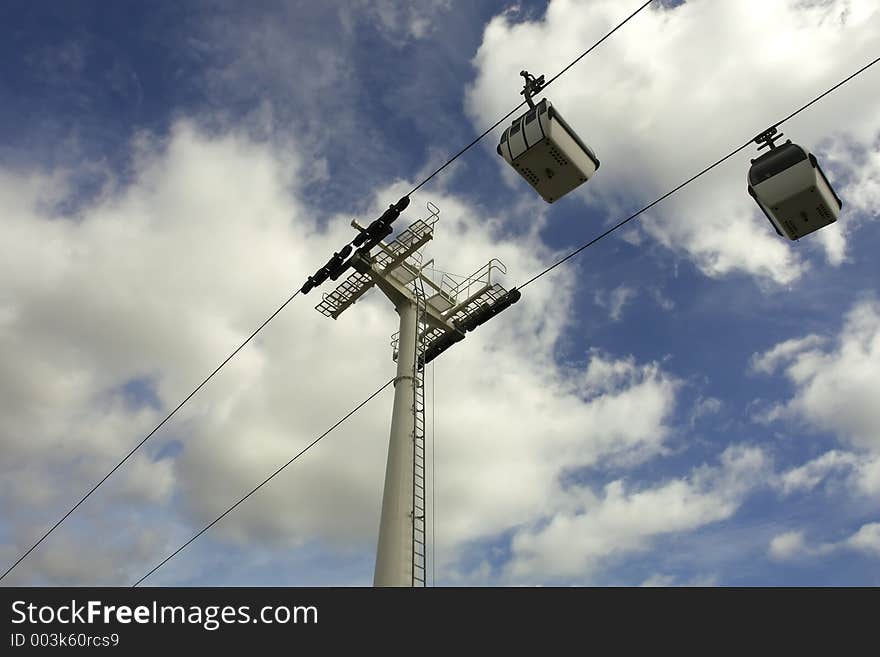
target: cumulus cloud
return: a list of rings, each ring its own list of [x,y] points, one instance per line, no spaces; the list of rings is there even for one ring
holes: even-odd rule
[[[334,217],[323,229],[299,197],[300,162],[294,150],[281,153],[241,132],[209,134],[182,120],[163,141],[142,135],[131,181],[83,206],[76,217],[58,217],[49,203],[63,174],[0,172],[0,205],[7,233],[0,247],[0,347],[3,351],[0,405],[4,558],[12,560],[174,406],[339,246],[350,239],[349,217]],[[381,294],[373,292],[335,322],[312,310],[320,293],[296,299],[110,481],[69,522],[72,533],[52,537],[9,578],[16,583],[129,583],[176,546],[177,540],[206,523],[394,374],[388,340],[397,327],[396,314]],[[487,324],[436,362],[438,433],[436,455],[439,547],[452,565],[467,544],[535,520],[564,499],[558,482],[565,468],[640,462],[663,452],[679,383],[655,363],[591,351],[583,368],[559,367],[553,350],[568,321],[574,275],[559,270],[552,286],[533,286],[500,320]],[[374,552],[391,398],[385,394],[211,531],[212,540],[250,546],[322,546],[326,550]],[[502,219],[477,212],[452,195],[434,190],[425,196],[441,206],[441,221],[429,254],[446,270],[467,274],[494,256],[524,272],[537,271],[550,256],[535,238],[500,239]],[[378,192],[369,210],[371,216],[412,185],[404,180]],[[415,201],[400,224],[427,214]],[[130,537],[108,545],[99,538],[109,533]],[[85,553],[91,558],[64,562],[59,555]]]
[[[455,567],[456,546],[490,536],[542,517],[546,510],[567,502],[559,489],[559,479],[564,471],[607,463],[637,463],[661,452],[669,430],[664,424],[674,408],[676,384],[654,366],[638,366],[631,362],[612,361],[595,353],[585,374],[572,380],[543,374],[524,380],[510,357],[494,352],[494,371],[470,374],[475,389],[493,388],[494,395],[475,397],[465,388],[457,385],[441,388],[442,402],[437,403],[438,418],[443,416],[447,407],[456,421],[437,438],[437,501],[445,511],[438,549],[446,566]],[[463,350],[440,363],[437,372],[467,372],[466,359],[474,357]]]
[[[771,539],[768,549],[769,556],[776,561],[789,561],[798,559],[815,558],[826,556],[846,547],[846,541],[837,543],[829,542],[810,544],[807,540],[803,530],[792,530],[778,535]]]
[[[770,374],[780,369],[793,386],[791,399],[772,406],[763,416],[768,421],[785,422],[798,430],[804,427],[830,432],[839,443],[839,447],[779,473],[773,479],[774,486],[784,495],[810,492],[821,487],[824,492],[835,495],[843,493],[857,500],[871,500],[880,496],[880,417],[876,402],[880,395],[880,307],[875,300],[868,299],[856,303],[846,315],[838,336],[811,335],[782,342],[762,354],[755,354],[751,359],[753,371]]]
[[[854,534],[846,540],[846,545],[854,549],[868,554],[875,557],[880,557],[880,523],[875,522],[864,525]]]
[[[376,140],[375,126],[360,129],[352,108],[363,87],[352,81],[351,63],[325,43],[284,50],[285,23],[258,13],[230,38],[228,15],[204,28],[216,43],[238,42],[243,56],[217,62],[202,84],[229,88],[254,111],[233,131],[229,119],[177,122],[165,138],[144,134],[135,141],[132,171],[69,215],[57,209],[73,188],[69,171],[0,171],[0,211],[5,219],[0,247],[0,401],[2,558],[9,563],[231,351],[332,252],[351,238],[350,216],[328,216],[312,204],[310,183],[328,178],[328,165],[313,156],[328,144]],[[583,580],[603,561],[647,549],[657,536],[689,531],[733,516],[751,491],[769,481],[769,455],[755,448],[730,447],[715,464],[653,484],[636,485],[619,472],[667,453],[681,383],[658,362],[594,349],[560,365],[556,349],[572,318],[574,274],[561,268],[525,291],[522,301],[456,346],[430,368],[435,379],[437,544],[444,581],[482,581],[498,576],[498,563],[467,564],[472,548],[512,536],[510,562],[501,566],[506,581]],[[12,583],[130,583],[394,374],[388,344],[398,319],[383,295],[373,291],[336,322],[313,311],[321,292],[294,301],[93,498],[15,572]],[[812,39],[825,20],[830,37],[814,40],[818,55],[828,55],[843,38],[851,47],[826,70],[800,71],[790,82],[775,64],[758,75],[687,53],[699,70],[689,71],[676,51],[685,42],[726,53],[762,33],[722,4],[695,1],[670,11],[652,10],[632,35],[606,45],[606,62],[591,60],[588,84],[558,83],[551,98],[603,156],[602,175],[578,192],[596,207],[623,209],[668,187],[721,149],[735,130],[750,133],[770,113],[789,109],[794,92],[826,85],[868,48],[857,36],[876,16],[856,2],[843,25],[812,7],[794,25],[795,32]],[[375,545],[391,396],[386,393],[217,526],[206,539],[216,545],[372,556]],[[650,219],[632,240],[655,241],[686,253],[710,276],[742,271],[782,283],[794,280],[808,264],[772,235],[742,190],[728,192],[730,176],[742,176],[745,159]],[[462,275],[494,256],[508,264],[508,285],[552,261],[538,234],[543,206],[525,193],[497,217],[449,192],[440,182],[421,191],[397,228],[423,215],[428,198],[442,208],[437,238],[426,251],[438,267]],[[545,19],[515,23],[510,13],[491,22],[477,60],[478,80],[467,102],[480,125],[509,106],[510,74],[529,63],[510,63],[527,51],[547,53],[548,72],[619,19],[619,3],[553,1]],[[809,359],[845,354],[808,341],[774,357],[763,372],[786,367],[799,392],[828,374]],[[872,160],[865,138],[877,129],[874,97],[867,95],[843,133]],[[871,207],[874,175],[857,160],[845,180],[860,212]],[[402,179],[358,200],[369,220],[415,184]],[[383,15],[379,4],[375,18],[415,39],[431,33],[419,11]],[[880,490],[880,458],[851,469],[862,487]],[[616,479],[597,492],[571,478],[608,467]],[[805,490],[834,467],[824,464],[789,478],[791,490]],[[633,296],[623,285],[606,297],[610,315],[620,318]],[[706,43],[713,22],[733,21],[735,42]],[[296,130],[277,141],[259,141],[295,113],[304,115]],[[758,84],[776,99],[759,113],[750,101]],[[705,125],[707,115],[726,127],[693,140],[692,125]],[[278,92],[253,110],[255,79]],[[287,78],[290,67],[313,66],[303,89]],[[352,166],[361,172],[386,155],[361,151]],[[843,261],[848,231],[825,250],[833,261]],[[826,127],[799,122],[798,139],[817,139]],[[709,397],[694,409],[694,418],[717,412],[721,405]],[[512,222],[533,227],[515,241],[505,239]],[[660,38],[655,57],[644,54],[647,33]],[[843,433],[861,446],[866,432],[847,426]],[[663,308],[673,305],[658,290],[648,291]],[[738,59],[745,70],[757,57],[748,52]],[[594,88],[603,88],[602,110],[596,109]],[[841,153],[836,136],[821,148]],[[843,365],[826,387],[844,382]],[[332,87],[334,112],[322,111]],[[785,5],[771,20],[791,18]]]
[[[874,453],[880,452],[880,408],[875,401],[880,398],[880,312],[880,304],[873,300],[866,300],[856,304],[846,316],[842,329],[833,346],[826,349],[814,348],[819,342],[815,336],[783,342],[762,356],[753,359],[753,367],[770,371],[785,360],[790,361],[784,372],[795,388],[794,396],[786,403],[771,410],[771,417],[803,421],[819,429],[831,431],[847,446]]]
[[[836,450],[832,450],[803,465],[791,469],[779,475],[779,483],[784,494],[790,494],[797,491],[808,491],[813,489],[827,477],[832,472],[842,470],[849,470],[860,462],[855,454],[843,452]]]
[[[577,192],[585,201],[604,207],[617,218],[676,185],[875,57],[874,36],[880,25],[880,11],[871,0],[834,0],[822,3],[772,2],[756,12],[749,1],[691,0],[674,7],[650,6],[550,87],[546,94],[599,155],[603,165],[597,176]],[[641,230],[669,249],[684,253],[709,277],[741,272],[784,285],[797,280],[809,266],[808,254],[778,238],[745,190],[749,156],[743,153],[693,184],[640,220]],[[467,97],[467,109],[478,126],[505,113],[516,99],[517,74],[522,68],[552,76],[631,11],[610,0],[553,0],[542,17],[525,21],[508,12],[495,17],[485,29],[483,41],[474,61],[478,76]],[[859,222],[874,219],[877,137],[880,132],[880,102],[874,92],[879,74],[873,71],[784,126],[789,137],[814,151],[820,159],[853,144],[868,155],[844,172],[830,156],[825,168],[832,181],[852,180],[839,191],[848,194],[841,223],[809,241],[819,244],[831,265],[844,261],[847,237]],[[522,189],[522,182],[505,169],[508,183]],[[804,44],[809,44],[810,58],[803,59]],[[772,36],[765,28],[774,25]]]
[[[844,491],[857,497],[872,498],[880,496],[880,455],[871,453],[846,451],[833,449],[807,462],[778,473],[773,480],[773,485],[785,495],[810,492],[823,485],[827,493],[834,493]]]
[[[776,536],[770,541],[769,548],[770,556],[775,559],[782,560],[789,559],[796,555],[806,551],[806,546],[803,533],[802,531],[790,531]]]
[[[776,536],[770,541],[768,552],[772,558],[781,561],[807,557],[820,557],[847,550],[859,552],[870,557],[880,557],[880,523],[875,522],[862,525],[856,532],[843,540],[821,543],[812,545],[807,542],[803,531],[798,530],[785,532]]]
[[[857,489],[867,495],[875,496],[880,495],[880,455],[869,457],[863,455],[859,462],[854,474],[854,480]]]
[[[754,354],[751,360],[751,369],[756,372],[767,374],[773,374],[779,366],[789,361],[799,353],[816,347],[823,343],[823,339],[815,334],[800,338],[790,339],[776,345],[771,349],[761,354]]]
[[[520,530],[512,540],[512,557],[507,574],[515,581],[542,581],[547,578],[585,581],[605,558],[647,549],[655,537],[676,532],[684,532],[731,517],[749,494],[758,488],[771,467],[768,455],[758,447],[732,446],[723,451],[718,465],[696,467],[688,477],[668,481],[655,486],[641,489],[629,486],[622,480],[612,481],[598,495],[586,488],[575,488],[569,492],[572,508],[546,517],[543,523]]]
[[[838,195],[846,199],[846,204],[849,209],[847,222],[832,225],[833,230],[820,232],[826,251],[832,263],[836,265],[844,261],[847,235],[851,233],[862,223],[874,220],[880,213],[880,135],[872,142],[862,142],[845,138],[830,141],[827,156],[828,166],[835,170],[843,185]]]

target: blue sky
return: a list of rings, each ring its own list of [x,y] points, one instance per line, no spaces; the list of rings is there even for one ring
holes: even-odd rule
[[[3,387],[0,556],[10,563],[169,411],[337,247],[351,239],[350,218],[367,222],[519,101],[520,69],[551,76],[635,8],[606,0],[555,0],[549,3],[454,2],[76,3],[3,3],[0,67],[0,203],[5,225],[0,292],[0,383]],[[783,126],[786,136],[814,151],[845,204],[840,222],[794,244],[777,237],[745,191],[750,152],[742,153],[524,291],[522,302],[437,360],[428,391],[436,454],[436,582],[441,585],[876,585],[880,540],[880,304],[877,299],[880,183],[879,71],[871,70]],[[597,176],[563,200],[548,206],[496,156],[496,131],[416,194],[400,225],[419,219],[428,200],[442,209],[429,253],[441,268],[465,275],[495,256],[507,264],[506,285],[517,285],[872,60],[880,12],[868,1],[770,2],[759,18],[746,0],[722,4],[695,0],[648,9],[550,87],[547,95],[603,161]],[[130,584],[394,374],[387,338],[397,329],[393,309],[375,293],[334,323],[313,311],[319,292],[296,301],[9,577],[19,584]],[[385,394],[148,580],[165,585],[368,585],[372,573],[391,399]]]

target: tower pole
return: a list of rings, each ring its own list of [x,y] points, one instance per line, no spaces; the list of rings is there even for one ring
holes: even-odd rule
[[[438,284],[422,273],[426,267],[420,251],[432,238],[440,210],[428,202],[429,217],[414,222],[387,245],[381,238],[390,232],[390,221],[384,220],[389,211],[365,228],[353,220],[352,225],[368,238],[345,262],[351,251],[350,245],[333,255],[329,263],[306,281],[308,289],[325,281],[329,275],[335,281],[350,265],[355,271],[315,306],[324,316],[336,319],[375,285],[393,303],[400,318],[394,400],[385,474],[377,550],[373,582],[376,587],[427,586],[427,551],[424,431],[424,400],[421,379],[416,370],[417,344],[426,364],[463,339],[466,332],[472,331],[517,301],[520,295],[516,287],[507,292],[496,280],[494,272],[506,273],[503,263],[494,258],[455,286]],[[369,253],[375,246],[381,251],[374,257]],[[426,298],[425,287],[434,290],[432,296]]]
[[[414,372],[417,331],[417,311],[412,299],[402,299],[395,305],[400,318],[400,327],[394,401],[388,451],[374,579],[374,587],[412,586],[413,492],[414,389],[415,385]]]

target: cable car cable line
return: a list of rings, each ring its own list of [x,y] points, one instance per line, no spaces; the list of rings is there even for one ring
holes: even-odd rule
[[[443,170],[480,141],[530,101],[526,99],[509,112],[454,155],[440,167],[434,171],[412,189],[406,196],[410,196],[417,191]],[[648,0],[581,54],[540,87],[543,90],[596,48],[655,0]]]
[[[334,253],[327,263],[306,279],[300,290],[304,295],[318,287],[329,279],[335,281],[358,261],[369,255],[369,251],[392,232],[391,224],[410,203],[409,197],[480,141],[525,105],[535,107],[531,94],[542,91],[600,45],[655,0],[647,0],[628,16],[546,82],[543,75],[536,78],[525,71],[520,72],[525,79],[525,87],[521,93],[525,99],[429,175],[375,220],[339,251]],[[594,167],[598,167],[597,160]]]
[[[510,290],[518,301],[518,292],[573,257],[617,230],[703,175],[723,163],[754,143],[768,133],[808,108],[880,61],[878,57],[787,116],[774,124],[767,130],[754,137],[653,201],[636,212],[535,275],[522,284]],[[360,405],[307,447],[290,461],[277,470],[249,493],[233,505],[133,585],[136,586],[177,554],[261,487],[300,456],[308,449],[391,383],[393,379],[384,385]],[[511,304],[503,304],[505,308]]]
[[[15,567],[35,549],[151,437],[212,377],[299,293],[306,294],[329,278],[335,280],[352,265],[354,259],[366,252],[388,234],[389,225],[409,203],[409,197],[506,120],[528,102],[524,100],[422,181],[347,245],[333,255],[329,262],[312,276],[253,333],[197,387],[158,425],[68,511],[31,547],[0,576],[0,580],[4,579]],[[542,86],[546,87],[602,43],[655,0],[648,0],[548,81]],[[351,250],[348,246],[359,246],[354,254],[348,257]]]
[[[714,168],[754,143],[756,138],[752,138],[748,141],[665,194],[555,263],[510,291],[520,290],[610,234]],[[136,586],[172,558],[245,500],[302,454],[305,450],[281,467],[244,497],[233,505],[138,581],[134,586]],[[812,100],[773,125],[771,129],[778,127],[880,61],[878,57]],[[393,381],[393,378],[358,407],[355,411],[379,393]],[[331,430],[355,412],[353,410],[329,430]],[[432,442],[435,434],[435,421],[432,417]],[[435,388],[432,383],[432,395]],[[326,433],[314,441],[320,440]],[[770,130],[760,133],[764,134]]]
[[[301,293],[298,289],[285,301],[254,331],[210,374],[197,386],[151,431],[121,460],[101,479],[23,554],[0,576],[1,581],[15,568],[50,535],[89,497],[111,476],[170,419],[212,378],[295,298]]]
[[[314,286],[305,289],[305,285],[295,292],[254,331],[210,374],[197,386],[149,433],[50,528],[0,576],[1,581],[42,543],[49,536],[82,504],[170,419],[212,378],[301,292],[305,294]],[[549,267],[532,277],[519,287],[521,289],[618,229],[660,202],[749,146],[754,140],[750,140],[744,144],[670,191],[626,219],[620,222],[597,237],[577,249]],[[412,194],[417,191],[513,114],[528,103],[524,100],[488,129],[457,153],[449,160],[412,189],[404,198],[408,198]],[[542,91],[583,58],[649,5],[654,0],[648,0],[579,56],[541,86]],[[880,58],[877,58],[837,84],[776,123],[771,127],[778,127],[878,62]],[[345,264],[339,256],[342,252],[334,254],[335,259],[318,272],[327,271],[327,278],[330,274],[338,272],[339,268]],[[224,515],[229,512],[281,470],[292,462],[291,460],[238,503],[226,511]],[[381,233],[376,230],[363,240],[367,243],[359,248],[369,245]],[[390,381],[372,396],[374,396],[388,385]],[[201,533],[207,530],[212,525],[208,525]],[[197,534],[190,542],[201,535]],[[302,454],[298,454],[293,460],[297,458]],[[397,203],[398,207],[403,199]],[[222,516],[213,522],[219,521]],[[324,437],[324,433],[318,440]]]
[[[748,141],[665,194],[630,216],[534,276],[521,285],[510,290],[518,300],[518,291],[541,277],[634,219],[706,173],[732,157],[754,143],[756,138],[752,138]],[[304,453],[322,438],[353,414],[394,381],[391,379],[353,410],[289,461],[280,467],[271,475],[191,538],[135,583],[134,587],[138,585],[222,519]],[[804,105],[773,125],[772,128],[777,128],[784,123],[789,120],[868,69],[879,61],[878,57]],[[552,82],[572,65],[570,65],[549,81]],[[432,436],[435,430],[432,417]],[[508,116],[520,108],[516,107]],[[762,135],[769,131],[762,131]],[[504,303],[505,307],[510,303]]]
[[[794,117],[880,61],[880,57],[878,57],[810,101],[784,118],[772,125],[770,129],[763,131],[758,137],[754,137],[745,143],[650,203],[620,222],[575,250],[534,276],[518,287],[520,290],[586,249],[620,228],[706,173],[723,163],[754,143],[764,135]]]
[[[356,406],[284,464],[277,469],[249,492],[228,508],[221,514],[183,544],[133,584],[132,588],[136,587],[202,535],[270,481],[277,475],[307,452],[307,451],[386,389],[396,378],[392,378]]]

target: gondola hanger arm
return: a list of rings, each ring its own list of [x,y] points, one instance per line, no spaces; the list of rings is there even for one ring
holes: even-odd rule
[[[529,108],[534,109],[535,105],[532,96],[540,92],[545,85],[545,81],[544,74],[536,78],[525,70],[524,70],[519,73],[524,79],[524,88],[520,93],[524,96]]]

